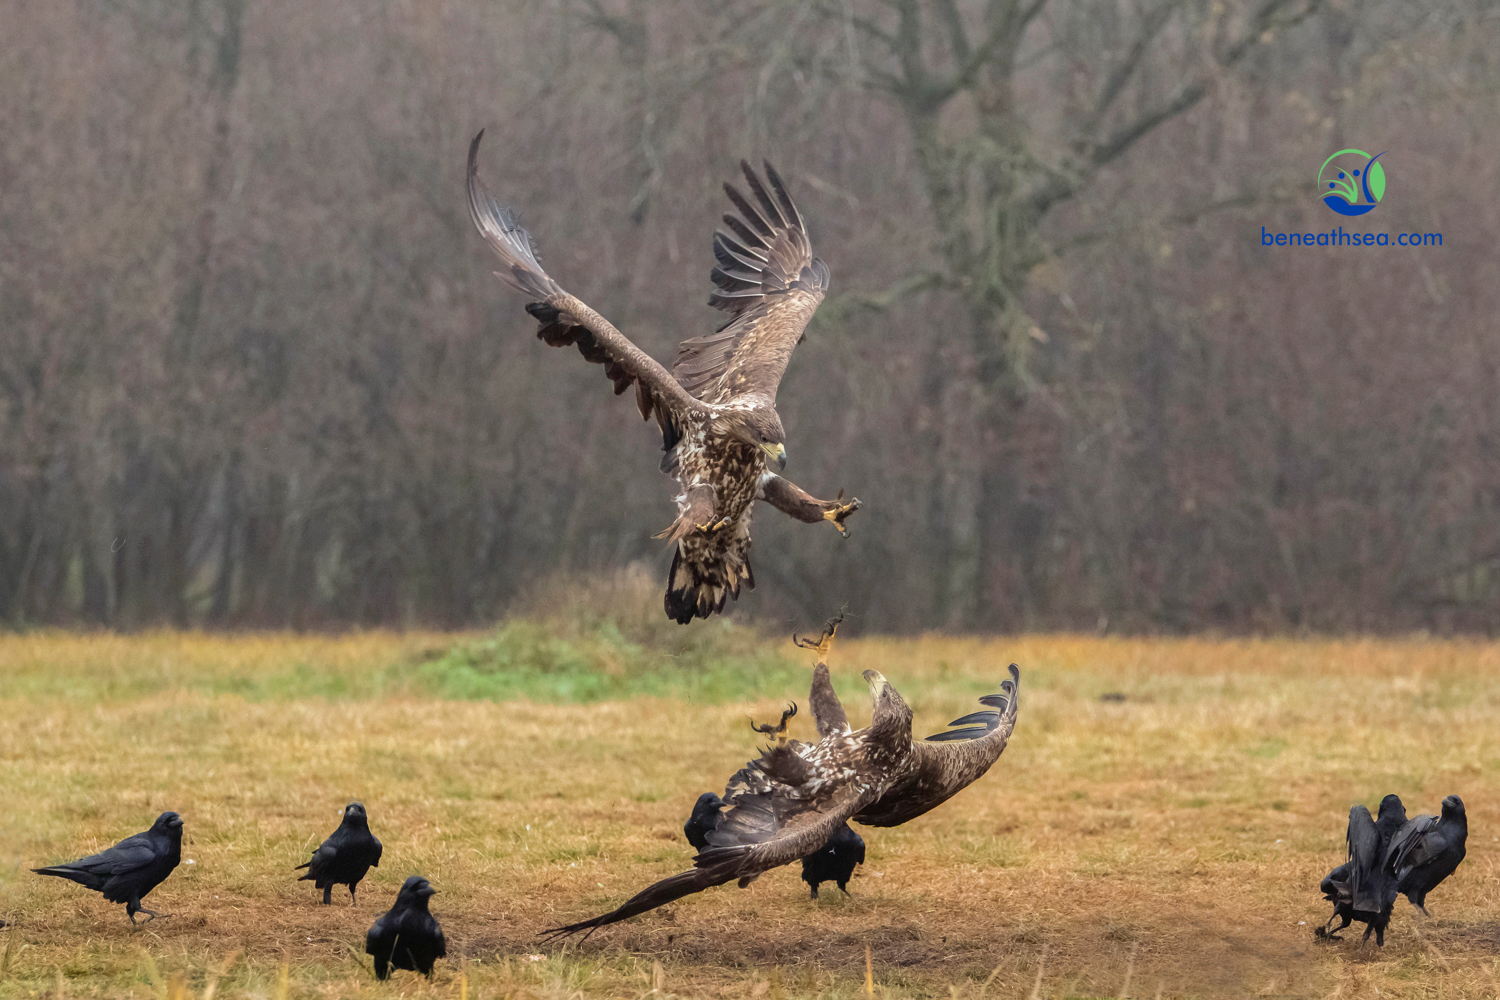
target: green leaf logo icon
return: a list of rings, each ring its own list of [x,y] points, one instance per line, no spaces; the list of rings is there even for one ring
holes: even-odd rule
[[[1383,197],[1386,184],[1385,172],[1382,165],[1378,162],[1371,162],[1368,171],[1368,186],[1374,201],[1378,203]]]

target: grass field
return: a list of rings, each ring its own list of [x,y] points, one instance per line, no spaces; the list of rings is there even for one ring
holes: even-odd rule
[[[835,680],[857,726],[870,712],[860,668],[879,668],[913,703],[921,736],[974,709],[1014,659],[1023,668],[1019,722],[1009,750],[985,779],[933,813],[897,830],[865,830],[869,858],[846,900],[830,888],[815,905],[792,867],[771,873],[743,892],[730,885],[600,932],[582,946],[538,947],[538,930],[599,912],[689,861],[679,826],[699,791],[714,790],[755,751],[746,716],[772,720],[785,699],[805,701],[809,659],[787,641],[714,624],[678,632],[594,622],[511,626],[490,635],[360,634],[345,637],[25,634],[0,636],[0,919],[0,997],[49,996],[450,997],[863,997],[867,947],[875,996],[1051,997],[1120,996],[1494,997],[1500,981],[1500,803],[1500,645],[1457,641],[1205,641],[1047,637],[843,641],[834,651]],[[1435,811],[1444,793],[1462,794],[1470,816],[1469,859],[1430,899],[1431,921],[1400,901],[1383,952],[1357,942],[1318,943],[1311,930],[1328,916],[1315,885],[1341,857],[1347,808],[1399,792],[1411,813]],[[144,827],[166,807],[185,816],[185,862],[146,902],[175,916],[132,930],[120,906],[27,868],[92,852]],[[431,878],[451,952],[430,984],[408,974],[379,985],[362,950],[363,932],[413,871]],[[352,798],[365,802],[386,854],[351,909],[345,897],[326,909],[293,873]],[[813,733],[806,712],[793,720],[794,736]]]

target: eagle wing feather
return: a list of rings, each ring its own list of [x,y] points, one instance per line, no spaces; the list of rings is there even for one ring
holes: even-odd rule
[[[830,284],[827,265],[813,254],[804,221],[774,168],[764,163],[769,191],[748,163],[742,161],[741,166],[755,203],[727,182],[724,190],[740,216],[726,214],[723,221],[731,232],[716,231],[713,246],[716,264],[710,275],[716,289],[708,304],[731,314],[730,320],[711,335],[682,341],[672,373],[693,397],[721,404],[739,396],[758,395],[773,401],[792,352]]]
[[[467,191],[471,219],[483,238],[505,266],[494,274],[507,284],[533,298],[526,310],[542,323],[537,336],[552,346],[575,344],[586,360],[603,365],[618,394],[635,385],[638,407],[644,420],[655,414],[664,434],[664,447],[670,448],[681,435],[683,420],[691,412],[704,410],[703,404],[687,392],[671,374],[598,313],[557,284],[541,267],[530,234],[516,224],[513,214],[502,208],[477,175],[477,157],[483,130],[470,143],[467,172]]]
[[[900,825],[931,810],[983,776],[1002,754],[1014,729],[1018,708],[1019,668],[1012,663],[1009,668],[1010,678],[1001,684],[1003,693],[981,697],[980,702],[994,710],[974,713],[950,723],[964,728],[937,734],[912,744],[916,767],[905,779],[894,784],[876,801],[853,817],[862,824],[881,827]]]

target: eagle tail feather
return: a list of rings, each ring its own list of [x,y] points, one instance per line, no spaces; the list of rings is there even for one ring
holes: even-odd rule
[[[675,551],[664,598],[666,615],[680,624],[689,624],[696,616],[705,619],[722,612],[728,597],[738,598],[742,584],[752,590],[756,586],[746,550],[739,553],[736,566],[724,553],[706,553],[708,558],[694,558],[694,554],[685,555],[683,545],[679,543]],[[678,527],[675,523],[668,531],[673,532]]]

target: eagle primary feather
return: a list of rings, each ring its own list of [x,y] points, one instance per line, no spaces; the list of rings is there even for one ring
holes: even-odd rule
[[[751,509],[759,499],[806,523],[829,521],[844,535],[844,520],[861,506],[858,499],[821,501],[769,470],[770,461],[785,466],[784,428],[774,406],[778,387],[792,353],[829,285],[828,267],[812,253],[804,221],[775,170],[765,163],[766,184],[745,162],[741,164],[751,198],[726,183],[725,191],[738,213],[723,216],[729,231],[715,233],[712,306],[728,313],[731,319],[710,336],[683,341],[671,373],[543,271],[532,238],[495,199],[478,179],[477,160],[482,131],[470,145],[467,178],[468,201],[472,223],[503,264],[496,276],[531,299],[526,310],[542,324],[537,336],[551,346],[575,345],[586,360],[603,365],[617,395],[634,386],[642,419],[656,418],[663,436],[662,470],[678,479],[677,518],[661,535],[677,545],[663,603],[667,615],[682,624],[720,612],[728,599],[755,585],[749,560]]]

